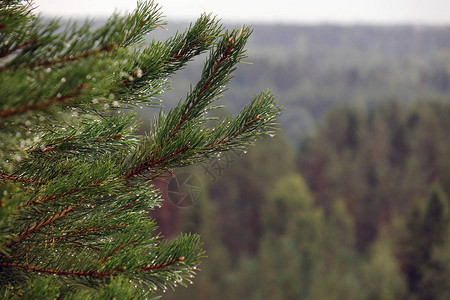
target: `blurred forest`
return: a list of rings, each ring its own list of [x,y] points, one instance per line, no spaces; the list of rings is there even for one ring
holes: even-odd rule
[[[162,233],[169,237],[187,231],[201,233],[208,256],[192,286],[165,296],[169,299],[450,299],[450,155],[450,27],[402,26],[306,26],[256,25],[248,46],[248,64],[241,64],[220,103],[227,107],[216,112],[219,117],[236,112],[258,91],[272,88],[284,110],[280,119],[280,130],[274,138],[267,137],[245,153],[229,153],[195,169],[177,170],[176,174],[193,174],[197,181],[189,184],[198,188],[193,203],[184,207],[170,198],[170,185],[158,182],[167,200],[164,206],[151,214],[156,218]],[[173,79],[172,89],[161,97],[168,108],[179,100],[200,75],[204,59],[198,59]],[[188,25],[168,23],[168,36]],[[145,122],[151,112],[139,111],[139,117]],[[166,32],[161,30],[150,38],[163,39]]]

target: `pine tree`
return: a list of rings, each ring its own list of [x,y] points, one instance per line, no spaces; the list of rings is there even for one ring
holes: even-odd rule
[[[399,249],[398,254],[401,268],[405,276],[409,291],[414,295],[415,299],[447,299],[450,294],[450,287],[447,281],[447,276],[450,271],[450,261],[447,255],[442,255],[448,252],[450,225],[449,203],[447,197],[439,185],[435,185],[432,189],[429,197],[426,202],[420,202],[413,206],[410,213],[406,219],[405,233],[399,245]]]
[[[159,7],[151,1],[139,2],[136,10],[126,16],[113,15],[100,28],[93,28],[91,22],[62,24],[59,20],[46,21],[34,15],[30,1],[11,0],[0,2],[0,190],[0,273],[1,297],[8,299],[22,296],[30,298],[100,299],[124,299],[147,298],[167,289],[190,282],[203,253],[198,235],[183,234],[168,242],[155,232],[157,226],[147,213],[161,204],[160,195],[150,181],[167,175],[171,169],[207,160],[223,151],[243,150],[263,134],[271,133],[274,119],[280,112],[270,91],[260,93],[235,117],[229,117],[210,128],[205,124],[208,120],[207,112],[214,109],[213,102],[220,97],[233,72],[245,56],[244,46],[251,32],[247,26],[228,31],[211,15],[203,15],[185,31],[163,42],[155,41],[142,48],[143,36],[164,25]],[[181,69],[194,57],[209,50],[209,54],[199,81],[188,92],[185,100],[166,112],[156,97],[167,88],[170,75]],[[160,107],[149,132],[144,137],[133,134],[138,126],[131,110],[134,106]]]
[[[262,221],[265,231],[261,242],[259,256],[261,269],[259,273],[261,277],[261,285],[266,299],[316,299],[311,294],[314,283],[320,274],[320,265],[323,260],[323,252],[319,245],[323,234],[324,220],[323,209],[314,207],[314,200],[302,177],[298,174],[293,173],[283,177],[276,182],[269,194],[267,203],[263,207]],[[280,274],[279,270],[283,270]]]

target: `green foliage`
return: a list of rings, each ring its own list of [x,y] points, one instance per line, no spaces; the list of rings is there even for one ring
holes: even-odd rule
[[[450,294],[449,285],[445,279],[450,270],[450,266],[447,253],[449,245],[450,216],[448,199],[439,186],[435,186],[432,191],[427,201],[423,203],[417,203],[411,210],[405,224],[406,230],[399,246],[399,257],[402,269],[406,278],[409,290],[417,299],[444,299]]]
[[[262,214],[261,205],[267,200],[267,194],[274,182],[283,176],[292,172],[295,168],[293,152],[286,140],[281,134],[277,136],[263,139],[254,147],[241,153],[233,153],[222,159],[224,167],[229,162],[227,170],[217,171],[218,165],[210,164],[204,172],[210,182],[208,189],[211,201],[221,217],[217,220],[222,232],[222,239],[225,243],[233,262],[237,261],[239,254],[244,253],[256,253],[261,236],[262,228],[260,215]]]
[[[268,197],[266,205],[263,206],[262,211],[262,219],[263,225],[266,229],[267,233],[277,235],[292,234],[300,221],[300,217],[304,214],[309,216],[313,206],[313,199],[309,192],[308,188],[302,178],[296,174],[292,174],[279,179],[275,185],[270,191]]]
[[[262,267],[267,270],[274,270],[262,278],[262,284],[266,290],[265,295],[272,299],[279,299],[279,295],[283,299],[307,299],[310,294],[314,281],[318,275],[321,252],[320,242],[323,234],[324,217],[322,211],[313,207],[313,200],[302,178],[295,174],[280,179],[274,187],[264,212],[271,211],[275,213],[268,216],[268,221],[278,220],[278,224],[286,223],[286,227],[279,232],[269,223],[266,229],[266,234],[260,246]]]
[[[354,220],[347,210],[343,200],[335,201],[330,213],[325,219],[325,221],[321,243],[321,250],[322,254],[317,262],[320,266],[320,274],[313,283],[310,299],[357,299],[362,297],[363,289],[360,274],[360,267],[362,260],[358,255],[355,248],[355,224]]]
[[[404,279],[401,275],[398,261],[396,258],[394,250],[394,240],[389,236],[387,231],[382,231],[377,241],[373,244],[369,254],[369,259],[365,263],[362,270],[363,271],[362,276],[364,276],[364,293],[366,294],[365,299],[380,299],[384,300],[393,299],[405,299],[407,295],[406,285]]]
[[[449,133],[446,129],[450,126],[448,117],[450,106],[446,103],[424,103],[414,106],[407,106],[395,102],[372,109],[360,112],[356,109],[340,108],[331,112],[317,133],[303,143],[299,156],[299,169],[307,181],[319,204],[328,210],[336,198],[342,199],[355,219],[357,228],[357,243],[359,250],[365,251],[372,241],[376,238],[379,224],[390,223],[394,215],[404,215],[413,201],[419,196],[423,196],[434,182],[440,182],[443,187],[448,188],[448,163]]]
[[[280,138],[268,139],[249,151],[238,163],[232,163],[209,187],[210,202],[198,204],[211,207],[210,213],[201,217],[190,211],[191,231],[209,232],[203,227],[206,222],[216,233],[206,239],[215,250],[213,267],[214,273],[191,293],[186,294],[186,298],[246,299],[432,299],[430,295],[438,299],[448,298],[449,232],[443,227],[448,217],[446,201],[441,192],[434,193],[442,200],[429,203],[421,198],[435,182],[440,182],[444,191],[448,186],[446,167],[448,143],[448,103],[425,103],[407,106],[395,102],[362,112],[347,108],[337,108],[312,138],[306,142],[299,158],[300,164],[306,175],[304,181],[298,172],[293,171],[294,162],[291,150]],[[420,288],[412,292],[405,265],[421,274]],[[419,210],[408,217],[412,204],[420,201]],[[404,222],[408,218],[414,231],[397,225]],[[365,251],[361,251],[361,239],[365,239]],[[427,252],[427,263],[419,263]],[[214,266],[222,266],[221,272]]]
[[[169,242],[156,232],[156,225],[147,212],[161,205],[161,197],[156,187],[148,182],[173,168],[204,161],[224,151],[245,149],[263,134],[272,134],[275,118],[280,112],[271,93],[264,92],[255,97],[236,117],[227,119],[211,128],[205,125],[213,102],[219,98],[237,65],[245,56],[244,46],[252,30],[244,27],[227,32],[212,16],[203,15],[184,32],[164,42],[151,42],[148,47],[138,48],[146,34],[162,25],[160,8],[151,1],[139,2],[136,10],[125,17],[115,15],[99,28],[93,29],[90,23],[61,25],[58,20],[44,21],[33,15],[30,2],[9,1],[0,3],[0,87],[0,141],[0,174],[2,197],[0,209],[0,285],[4,297],[97,299],[112,298],[124,299],[153,297],[156,293],[190,282],[204,253],[198,234],[182,234]],[[133,134],[138,126],[127,109],[140,105],[150,107],[161,106],[153,97],[168,87],[167,78],[185,66],[188,61],[207,50],[211,50],[199,82],[177,106],[167,112],[161,108],[149,133],[141,137]]]

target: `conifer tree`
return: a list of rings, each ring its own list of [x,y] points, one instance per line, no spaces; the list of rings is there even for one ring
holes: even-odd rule
[[[320,273],[320,264],[323,259],[323,252],[320,247],[320,243],[323,232],[324,220],[323,210],[314,206],[313,198],[302,177],[296,173],[283,176],[273,187],[269,194],[267,203],[263,206],[263,221],[265,231],[261,243],[259,257],[261,269],[260,274],[264,298],[269,299],[319,299],[312,296],[312,288]],[[279,274],[277,270],[284,270]],[[261,270],[271,270],[266,272]]]
[[[34,15],[30,1],[10,0],[0,2],[0,272],[1,299],[22,297],[30,298],[99,299],[131,299],[152,297],[161,291],[190,282],[203,253],[198,235],[183,234],[168,242],[156,233],[156,223],[148,217],[148,211],[160,205],[160,195],[150,181],[165,175],[175,168],[207,160],[223,151],[243,150],[263,134],[271,133],[274,120],[279,111],[271,92],[261,92],[235,117],[228,117],[211,128],[205,124],[208,120],[207,112],[214,108],[213,102],[220,97],[238,64],[245,56],[244,46],[251,32],[247,26],[228,31],[213,17],[204,14],[184,32],[176,35],[164,42],[155,41],[141,48],[144,35],[164,25],[159,7],[151,1],[139,2],[136,10],[127,16],[113,15],[102,27],[94,28],[90,22],[62,24],[59,20],[45,21]],[[169,76],[184,67],[188,61],[205,51],[209,51],[200,80],[188,92],[186,98],[168,111],[162,108],[154,118],[150,131],[144,137],[133,134],[138,126],[131,111],[134,106],[161,106],[155,97],[168,88]]]
[[[447,299],[450,294],[450,288],[446,276],[450,270],[450,261],[447,255],[441,255],[448,252],[450,225],[449,205],[447,197],[440,185],[434,185],[426,202],[417,203],[412,209],[406,220],[405,232],[399,245],[399,258],[401,267],[406,279],[409,290],[415,297],[415,299]]]

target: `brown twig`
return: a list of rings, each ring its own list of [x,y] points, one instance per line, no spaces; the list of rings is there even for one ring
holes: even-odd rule
[[[100,261],[99,264],[101,264],[103,263],[111,257],[113,256],[122,249],[127,246],[129,246],[134,244],[138,241],[135,239],[129,243],[123,244],[117,247],[112,253],[108,255],[103,257]]]
[[[121,227],[125,227],[129,225],[125,223],[122,224],[116,225],[115,225],[108,228],[104,227],[104,226],[93,228],[83,230],[75,232],[72,232],[63,237],[59,238],[60,239],[76,235],[81,235],[81,234],[93,232],[105,229],[113,229]]]
[[[29,201],[17,207],[20,209],[24,207],[38,204],[53,200],[58,198],[62,198],[72,194],[77,191],[76,189],[72,189],[63,194],[57,194],[52,196],[42,197],[37,198],[39,199]]]
[[[56,146],[60,144],[70,140],[74,138],[76,136],[74,135],[67,138],[62,139],[62,140],[55,143],[46,147],[43,149],[39,148],[27,150],[30,152],[38,152],[45,153],[51,151],[53,151],[55,147]]]
[[[6,179],[19,182],[35,183],[40,184],[45,184],[47,183],[42,181],[31,179],[29,179],[12,176],[4,174],[0,174],[0,177]]]
[[[30,111],[46,108],[57,103],[62,103],[70,100],[75,97],[79,95],[82,89],[88,88],[87,84],[82,84],[81,86],[77,87],[73,93],[64,96],[51,98],[48,102],[42,102],[31,104],[26,104],[14,109],[5,110],[0,112],[0,118],[6,118],[14,115],[21,114],[25,112]]]
[[[60,57],[59,59],[55,59],[51,61],[36,62],[33,64],[29,65],[29,68],[42,67],[47,67],[53,65],[66,63],[76,61],[90,56],[96,54],[103,52],[110,52],[117,49],[117,46],[113,45],[109,45],[111,46],[104,46],[104,47],[88,51],[85,52],[77,55],[73,55],[66,57]]]
[[[37,232],[44,227],[50,224],[51,224],[65,216],[79,207],[85,200],[81,200],[78,205],[74,206],[70,206],[61,212],[42,222],[34,225],[23,232],[21,234],[18,238],[11,241],[4,246],[8,248],[9,248],[27,238]]]
[[[100,278],[109,277],[111,274],[111,272],[84,271],[79,271],[75,270],[67,271],[51,269],[40,268],[21,264],[13,263],[0,263],[0,268],[18,268],[34,272],[64,276],[68,276],[72,275],[74,276],[85,277]]]
[[[84,233],[89,233],[102,230],[109,230],[121,227],[125,227],[129,225],[124,223],[123,224],[111,226],[112,227],[107,227],[103,226],[95,228],[92,228],[75,232],[72,232],[68,234],[55,239],[50,240],[54,243],[55,242],[56,242],[67,239],[68,238],[77,235],[86,234]],[[69,240],[66,242],[71,243],[73,243],[81,246],[91,248],[91,249],[99,252],[103,251],[102,249],[95,247],[87,245],[81,243],[76,241]],[[49,240],[45,241],[48,242],[48,241]]]
[[[11,54],[15,51],[22,49],[31,44],[33,43],[30,41],[26,41],[19,45],[18,45],[12,49],[11,49],[0,54],[0,58],[6,57],[7,56]]]
[[[84,52],[77,55],[73,55],[57,58],[59,59],[54,59],[50,61],[38,61],[31,64],[27,65],[27,68],[32,69],[38,67],[44,68],[50,66],[67,63],[75,61],[103,52],[110,52],[117,49],[117,46],[113,45],[105,46],[101,48],[96,49]],[[7,64],[0,67],[0,72],[5,70],[9,68],[9,64]],[[15,66],[16,71],[20,66],[19,65]],[[6,56],[12,53],[10,52],[5,55]],[[13,51],[19,50],[18,48]],[[1,59],[1,54],[0,57]]]
[[[134,168],[128,173],[122,176],[123,178],[128,179],[135,176],[140,174],[145,171],[151,168],[156,167],[160,165],[164,162],[179,154],[184,152],[188,150],[190,147],[189,145],[185,145],[184,147],[164,157],[160,158],[156,160],[148,159],[139,165]]]
[[[42,203],[53,200],[58,198],[62,198],[70,195],[78,191],[82,188],[87,188],[97,186],[106,183],[121,179],[122,179],[122,177],[118,177],[118,178],[109,179],[107,180],[94,182],[87,186],[85,186],[70,190],[63,194],[58,194],[51,196],[44,197],[40,197],[36,200],[32,200],[23,204],[18,207],[19,209],[28,206]]]
[[[102,250],[104,249],[99,248],[84,244],[80,242],[76,241],[68,241],[68,243],[76,244],[77,245],[83,247],[88,248],[95,251],[100,252],[104,251]]]
[[[246,122],[246,124],[242,127],[235,133],[230,137],[222,139],[223,140],[218,141],[207,146],[206,149],[209,149],[215,146],[222,144],[226,144],[231,142],[232,141],[247,128],[248,128],[249,125],[259,119],[259,115],[255,115],[257,116],[253,116],[250,120]]]
[[[175,259],[169,262],[160,264],[151,265],[144,267],[142,267],[143,270],[150,271],[163,268],[173,264],[177,262],[184,261],[185,258],[182,256],[180,257]]]
[[[43,268],[36,267],[22,264],[14,263],[0,263],[0,268],[18,268],[33,272],[49,274],[63,276],[77,276],[81,277],[102,278],[109,277],[114,273],[110,271],[103,272],[93,271],[83,271],[73,270],[67,271],[51,269]],[[172,265],[177,262],[183,261],[185,257],[180,257],[167,263],[158,264],[154,265],[149,265],[139,269],[146,271],[151,271],[159,269]],[[115,273],[122,272],[126,270],[124,266],[123,268],[114,270]]]

